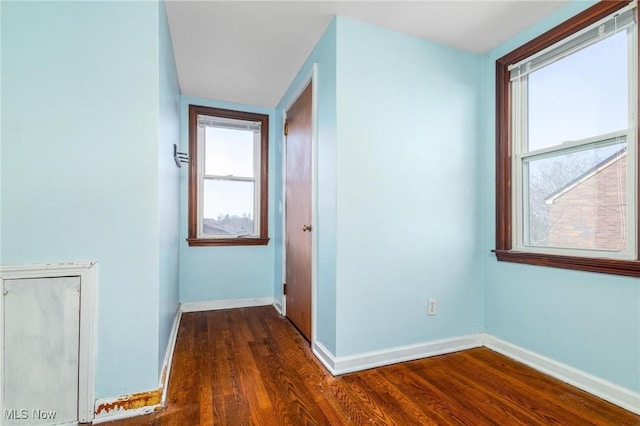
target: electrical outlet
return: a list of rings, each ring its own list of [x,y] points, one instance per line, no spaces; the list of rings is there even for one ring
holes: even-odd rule
[[[435,316],[437,312],[437,299],[431,298],[429,298],[427,304],[427,315],[431,316]]]

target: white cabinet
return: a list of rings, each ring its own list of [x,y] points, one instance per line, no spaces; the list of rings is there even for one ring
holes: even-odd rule
[[[80,311],[80,277],[66,277],[4,280],[4,315],[5,335],[3,376],[5,394],[3,419],[5,425],[35,425],[69,423],[78,420],[79,329]]]
[[[2,291],[2,299],[0,305],[0,364],[1,368],[0,405],[0,425],[72,425],[81,422],[91,422],[94,417],[94,380],[95,336],[94,329],[95,307],[95,263],[85,264],[51,264],[39,266],[11,267],[0,267],[0,280]]]

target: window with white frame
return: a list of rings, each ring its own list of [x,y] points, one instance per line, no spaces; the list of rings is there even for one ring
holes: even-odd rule
[[[189,110],[190,152],[189,203],[189,236],[188,241],[190,245],[246,245],[267,244],[267,197],[268,115],[190,105]]]
[[[637,212],[637,111],[638,97],[636,4],[617,3],[597,4],[582,14],[497,61],[497,224],[496,235],[498,259],[606,272],[619,273],[596,266],[583,268],[584,264],[599,264],[581,259],[637,260],[638,217]],[[636,265],[627,265],[623,274],[634,276]],[[603,263],[610,269],[615,263]]]

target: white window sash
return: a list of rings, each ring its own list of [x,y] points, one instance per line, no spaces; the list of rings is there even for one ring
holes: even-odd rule
[[[256,132],[261,132],[261,122],[256,122],[238,119],[209,116],[200,114],[198,117],[198,127],[215,127],[228,129],[245,130],[250,130]]]
[[[197,237],[202,238],[206,237],[203,227],[204,191],[204,181],[203,181],[205,158],[205,153],[204,148],[205,144],[206,126],[197,126],[197,150],[198,154],[197,157],[198,161],[197,168],[197,180],[198,184],[197,186],[198,192],[197,197]]]
[[[515,64],[509,65],[510,79],[513,80],[521,78],[554,62],[559,60],[617,33],[627,30],[636,25],[636,12],[637,4],[634,2],[628,6],[561,41]]]
[[[514,219],[516,226],[514,234],[514,250],[541,253],[564,255],[574,255],[584,257],[604,257],[620,259],[632,259],[636,257],[636,226],[635,214],[637,202],[634,184],[627,184],[625,189],[627,202],[626,213],[627,222],[626,227],[627,249],[621,251],[598,249],[564,248],[548,246],[543,247],[527,244],[525,240],[525,230],[529,229],[528,216],[525,212],[529,211],[527,192],[525,188],[529,188],[528,174],[524,172],[525,168],[524,164],[527,160],[548,158],[580,151],[584,151],[586,146],[592,149],[613,144],[609,142],[617,138],[624,139],[627,149],[627,159],[626,182],[636,182],[637,167],[634,165],[636,156],[636,129],[629,129],[625,131],[612,133],[574,142],[569,147],[564,146],[554,149],[540,150],[522,155],[514,155],[517,173],[513,190],[515,194]]]
[[[260,206],[261,154],[261,123],[227,118],[199,115],[198,120],[197,140],[198,158],[197,170],[198,192],[197,227],[197,238],[216,239],[251,238],[260,236]],[[245,182],[253,182],[253,193],[254,197],[253,210],[254,232],[250,234],[204,234],[204,180],[219,180]],[[206,155],[205,151],[206,127],[215,127],[240,130],[253,130],[254,135],[253,142],[253,177],[239,176],[230,175],[226,176],[205,174],[205,163]]]
[[[262,161],[261,142],[261,131],[259,132],[254,132],[254,138],[253,142],[254,144],[254,192],[254,233],[252,236],[258,237],[260,235],[261,213],[260,203],[261,189],[261,165]]]
[[[516,154],[518,158],[523,160],[532,158],[537,159],[542,159],[557,156],[563,154],[568,154],[581,151],[592,144],[594,148],[611,145],[624,139],[625,143],[632,137],[633,129],[625,129],[618,131],[609,133],[575,141],[569,141],[553,146],[532,151],[521,152]]]
[[[249,177],[230,175],[213,175],[203,174],[202,178],[206,180],[208,180],[232,181],[255,182],[257,179],[254,177]]]

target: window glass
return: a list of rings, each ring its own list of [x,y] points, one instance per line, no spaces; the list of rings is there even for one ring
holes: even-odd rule
[[[638,51],[637,7],[634,2],[600,1],[496,60],[496,258],[503,261],[627,276],[640,277],[640,260],[638,254],[638,233],[640,222],[637,211],[638,179],[637,165]]]
[[[630,70],[628,43],[631,32],[628,26],[620,31],[599,39],[586,39],[582,43],[568,42],[570,47],[563,49],[564,42],[553,46],[556,57],[550,56],[547,64],[535,69],[535,57],[514,68],[512,115],[515,129],[512,142],[517,162],[513,172],[516,191],[514,213],[517,226],[513,244],[520,250],[544,249],[569,250],[561,253],[595,256],[605,256],[614,251],[625,257],[633,255],[634,247],[629,247],[631,229],[627,225],[636,199],[631,195],[632,207],[626,202],[631,190],[626,184],[631,181],[626,161],[628,136],[632,137],[629,128],[632,119],[629,106]]]
[[[269,241],[268,232],[268,155],[269,115],[250,112],[189,105],[189,144],[188,245],[196,246],[267,245]]]
[[[228,235],[235,234],[254,234],[254,182],[222,180],[204,179],[203,208],[203,233]]]
[[[624,129],[629,126],[628,101],[628,92],[627,31],[622,31],[535,71],[528,75],[528,150],[532,151],[561,144],[567,141],[575,141]]]
[[[627,247],[626,232],[627,215],[626,204],[627,197],[626,174],[626,144],[614,142],[603,146],[588,146],[577,152],[561,152],[539,158],[527,158],[523,164],[525,205],[523,227],[525,244],[540,247],[546,247],[625,251]]]
[[[254,177],[254,131],[207,126],[205,130],[205,174],[223,176]]]

